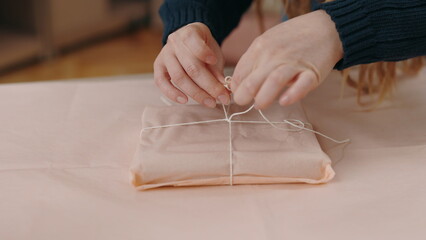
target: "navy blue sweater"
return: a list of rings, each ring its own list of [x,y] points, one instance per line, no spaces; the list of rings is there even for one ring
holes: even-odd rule
[[[426,55],[426,0],[337,0],[327,3],[321,4],[317,7],[326,11],[335,23],[344,48],[344,58],[336,65],[336,69],[343,69],[355,65],[381,61],[397,61],[419,56]],[[241,17],[251,4],[253,0],[166,0],[160,9],[160,14],[164,23],[164,30],[163,43],[165,43],[169,34],[181,27],[192,22],[202,22],[208,26],[219,45],[238,24]]]

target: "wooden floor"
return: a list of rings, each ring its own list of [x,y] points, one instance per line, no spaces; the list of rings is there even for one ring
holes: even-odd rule
[[[57,56],[49,60],[43,61],[20,68],[4,74],[0,76],[0,83],[5,83],[28,82],[64,79],[106,76],[146,73],[153,71],[152,64],[156,56],[161,49],[161,33],[156,31],[148,30],[142,30],[138,32],[116,37],[80,48],[69,53]]]

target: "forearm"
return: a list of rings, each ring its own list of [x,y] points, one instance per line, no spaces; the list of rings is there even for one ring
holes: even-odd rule
[[[169,34],[190,23],[197,22],[201,22],[208,26],[213,36],[216,40],[220,44],[238,24],[242,15],[249,7],[252,1],[253,0],[171,0],[165,0],[160,9],[160,15],[163,21],[164,25],[163,44],[165,44]]]
[[[426,1],[422,0],[336,0],[332,2],[323,4],[319,8],[325,10],[332,18],[336,25],[343,46],[344,54],[344,58],[335,66],[340,70],[354,65],[382,61],[395,61],[402,60],[418,56],[426,55]]]

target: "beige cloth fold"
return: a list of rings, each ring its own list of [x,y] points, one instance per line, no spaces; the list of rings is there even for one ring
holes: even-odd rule
[[[140,190],[166,186],[190,186],[213,185],[247,184],[262,184],[293,183],[298,182],[316,184],[329,182],[335,175],[329,158],[321,149],[314,133],[299,129],[285,123],[280,123],[278,127],[292,130],[288,131],[278,129],[267,123],[256,110],[252,110],[245,114],[236,116],[231,121],[258,121],[264,123],[230,122],[225,121],[182,126],[171,126],[163,128],[146,129],[141,132],[140,144],[131,168],[131,183]],[[142,128],[147,128],[175,124],[222,119],[226,119],[224,111],[221,106],[211,109],[196,105],[183,106],[146,107],[142,119]],[[295,119],[306,123],[308,122],[301,106],[297,105],[285,108],[275,105],[264,112],[270,121],[281,122],[285,119]],[[231,104],[228,114],[244,111],[248,108]],[[232,146],[228,143],[231,136]],[[231,135],[228,129],[231,123]]]

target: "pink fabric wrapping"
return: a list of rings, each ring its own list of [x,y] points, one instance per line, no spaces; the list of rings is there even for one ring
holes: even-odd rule
[[[279,130],[267,123],[262,124],[231,122],[232,132],[229,137],[229,122],[222,121],[183,126],[173,126],[155,129],[147,129],[141,133],[140,145],[131,170],[131,183],[141,190],[164,186],[228,185],[232,184],[262,184],[302,182],[315,184],[329,182],[334,176],[329,157],[322,151],[315,135],[310,132],[298,129],[285,123],[276,125],[292,131]],[[183,123],[222,119],[226,117],[222,106],[218,106],[214,109],[210,109],[197,105],[183,106],[146,107],[143,114],[142,123],[143,128]],[[299,103],[284,109],[276,105],[263,112],[270,121],[281,122],[285,119],[296,119],[305,123],[308,122]],[[265,121],[257,111],[253,109],[247,113],[233,117],[232,121]],[[231,104],[228,115],[238,112],[242,112],[248,108]],[[232,163],[233,169],[230,169],[230,137],[232,141]]]

